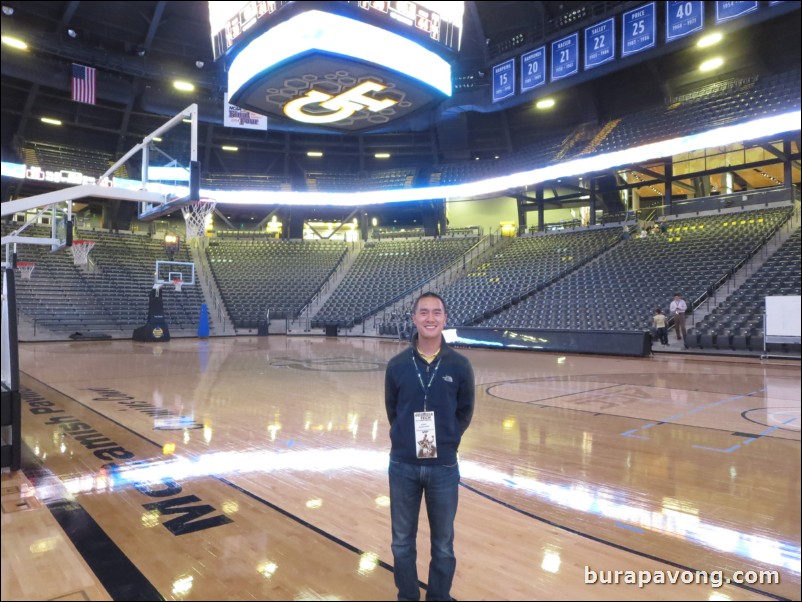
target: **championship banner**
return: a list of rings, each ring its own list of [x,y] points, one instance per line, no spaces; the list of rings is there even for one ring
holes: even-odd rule
[[[267,131],[268,127],[266,116],[241,108],[228,102],[228,93],[225,93],[224,104],[224,114],[223,118],[225,127],[232,127]]]

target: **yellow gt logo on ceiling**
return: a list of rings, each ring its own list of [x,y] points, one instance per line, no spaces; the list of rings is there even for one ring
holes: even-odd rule
[[[321,91],[311,90],[304,96],[291,101],[284,106],[284,113],[289,117],[297,121],[313,124],[333,123],[348,118],[356,112],[364,108],[374,112],[378,112],[398,103],[391,99],[379,100],[365,96],[365,93],[383,91],[387,86],[371,81],[366,81],[351,89],[336,96],[332,96]],[[303,110],[305,106],[317,104],[331,113],[308,113]]]

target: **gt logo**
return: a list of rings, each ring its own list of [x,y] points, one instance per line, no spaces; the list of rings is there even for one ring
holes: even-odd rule
[[[383,91],[387,86],[371,81],[366,81],[351,89],[336,96],[332,96],[321,91],[311,90],[304,96],[291,101],[284,106],[284,112],[288,117],[301,122],[316,124],[333,123],[348,118],[357,111],[366,108],[371,111],[377,112],[394,105],[397,101],[390,99],[379,100],[365,96],[365,93]],[[331,112],[323,114],[304,112],[304,106],[317,104]]]

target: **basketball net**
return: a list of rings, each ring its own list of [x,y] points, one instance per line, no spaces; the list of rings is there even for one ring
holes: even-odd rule
[[[31,280],[33,271],[35,267],[35,263],[31,262],[17,262],[16,266],[23,280]]]
[[[74,240],[70,248],[72,253],[75,265],[82,265],[84,266],[88,264],[88,257],[90,252],[96,244],[95,241],[83,240]]]
[[[207,218],[214,210],[216,206],[216,202],[211,199],[202,199],[198,201],[187,204],[181,208],[186,224],[186,237],[188,241],[199,240],[205,238],[206,224]]]
[[[172,280],[172,283],[176,292],[181,292],[183,283],[183,280],[179,279],[174,279],[176,280]]]

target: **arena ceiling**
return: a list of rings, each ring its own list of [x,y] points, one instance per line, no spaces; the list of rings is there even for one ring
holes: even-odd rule
[[[139,1],[135,2],[10,0],[2,2],[2,34],[26,38],[30,49],[22,53],[2,47],[2,160],[19,160],[18,151],[26,141],[47,141],[103,149],[117,157],[170,116],[196,101],[201,106],[200,158],[204,173],[299,173],[311,169],[347,172],[507,156],[543,137],[588,122],[596,122],[659,103],[717,79],[784,71],[800,65],[800,12],[797,7],[778,17],[749,18],[727,34],[725,67],[710,77],[698,74],[699,52],[689,41],[667,45],[638,61],[570,78],[545,90],[558,104],[548,115],[535,111],[531,97],[494,105],[489,99],[491,65],[521,53],[525,46],[504,46],[511,40],[548,40],[593,24],[608,15],[639,6],[644,2],[594,2],[488,1],[466,2],[462,49],[453,64],[455,76],[470,85],[455,91],[453,99],[398,125],[356,135],[303,132],[286,123],[272,123],[266,133],[224,128],[221,122],[227,75],[222,61],[213,61],[206,1]],[[93,107],[70,101],[70,64],[76,62],[98,69],[97,104]],[[191,94],[180,93],[171,86],[174,79],[192,80],[197,89]],[[65,125],[56,129],[40,123],[40,115],[56,115]],[[392,151],[392,160],[379,163],[372,158],[377,151]],[[236,144],[241,151],[234,156],[219,150],[223,144]],[[309,159],[305,153],[313,147],[325,152],[322,160]]]

